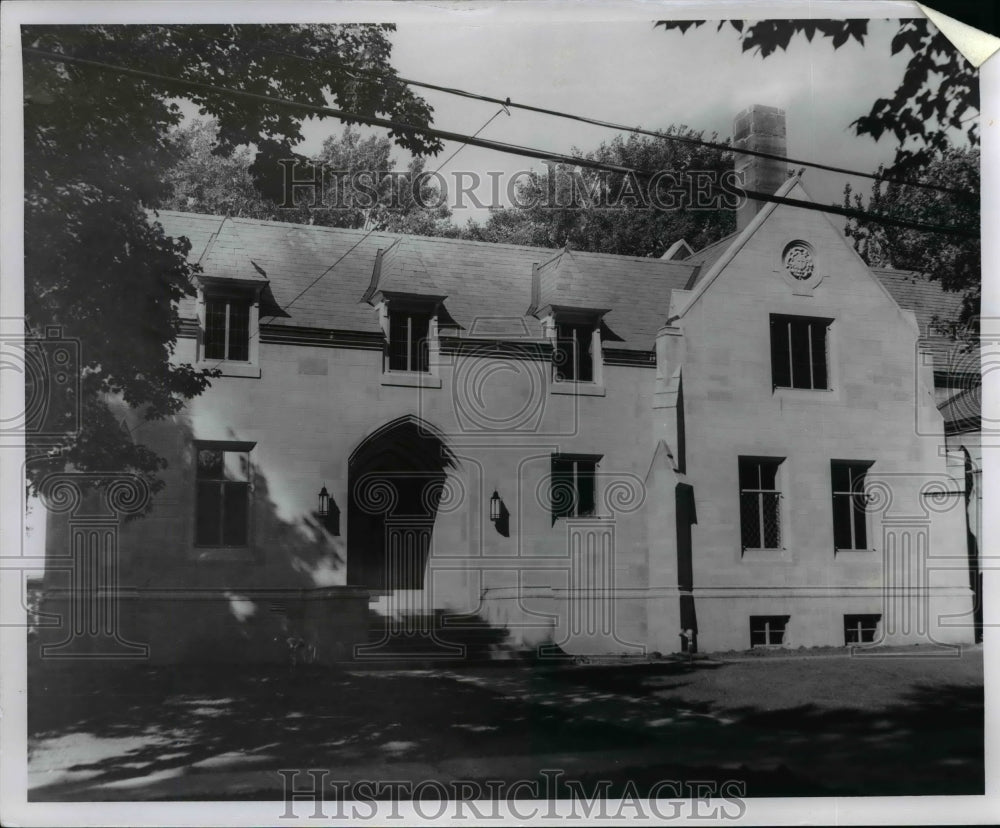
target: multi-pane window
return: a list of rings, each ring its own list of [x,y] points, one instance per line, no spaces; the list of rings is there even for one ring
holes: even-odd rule
[[[215,359],[233,361],[248,361],[250,352],[250,319],[251,303],[249,299],[229,297],[208,297],[205,302],[205,322],[204,355],[205,359]]]
[[[430,327],[431,313],[402,310],[389,310],[389,341],[388,366],[390,371],[429,372],[429,347],[428,342]]]
[[[593,350],[594,324],[587,324],[558,323],[556,327],[556,341],[553,355],[556,381],[594,382],[594,361]]]
[[[833,494],[833,519],[835,550],[861,550],[867,548],[867,528],[865,478],[872,462],[831,461],[831,478]]]
[[[778,487],[781,459],[739,457],[739,475],[742,549],[779,549],[781,544],[780,519],[780,504],[781,494]]]
[[[199,444],[195,447],[197,452],[196,531],[196,544],[207,546],[242,546],[247,544],[248,534],[250,487],[250,469],[249,450],[233,450],[209,444]]]
[[[774,388],[829,389],[827,342],[827,332],[832,320],[828,319],[785,315],[770,315],[772,382]]]
[[[766,646],[779,646],[785,642],[786,629],[790,616],[786,615],[776,615],[774,616],[750,616],[750,631],[751,647]]]
[[[844,620],[845,645],[865,643],[871,643],[876,640],[878,633],[878,627],[881,620],[881,614],[845,614]]]
[[[551,496],[553,520],[563,517],[593,516],[596,512],[596,473],[598,457],[577,457],[565,455],[553,455],[551,463]]]

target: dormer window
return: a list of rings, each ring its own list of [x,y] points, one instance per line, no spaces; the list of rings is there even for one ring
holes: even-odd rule
[[[554,350],[555,381],[594,382],[594,353],[595,325],[565,322],[556,324],[556,340]]]
[[[552,343],[552,381],[551,389],[553,393],[598,396],[604,396],[600,312],[553,308],[547,321],[548,333]]]
[[[199,312],[200,336],[198,362],[200,367],[219,369],[224,376],[260,377],[259,350],[260,285],[246,284],[233,280],[206,281],[200,292]]]
[[[205,299],[205,321],[204,358],[209,359],[240,361],[245,362],[249,360],[250,321],[251,303],[249,298],[220,297]]]
[[[438,299],[429,300],[422,297],[396,295],[383,297],[377,306],[382,330],[386,340],[381,385],[429,388],[441,388],[441,381],[437,371],[438,358],[437,340],[440,315],[447,317]]]
[[[387,364],[390,371],[426,373],[430,371],[429,344],[432,315],[430,312],[410,309],[394,309],[390,307],[388,313],[389,328]]]

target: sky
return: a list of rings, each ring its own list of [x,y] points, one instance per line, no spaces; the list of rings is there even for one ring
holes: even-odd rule
[[[906,63],[905,54],[890,56],[890,43],[899,21],[871,20],[866,46],[851,42],[834,51],[829,39],[796,37],[787,51],[763,57],[741,51],[737,33],[728,26],[718,33],[715,20],[685,33],[654,28],[651,22],[563,22],[452,25],[401,22],[393,37],[392,65],[405,77],[609,121],[655,129],[677,124],[730,138],[734,114],[755,102],[787,110],[788,156],[871,172],[894,157],[895,141],[891,136],[876,142],[868,136],[857,137],[849,123],[869,110],[876,97],[891,95],[901,79]],[[480,137],[560,152],[587,151],[614,137],[614,131],[513,109],[493,120]],[[416,90],[434,107],[434,127],[473,134],[499,109],[496,105],[421,89]],[[441,169],[450,184],[455,170],[515,172],[544,166],[540,162],[467,146]],[[816,200],[840,202],[846,177],[809,169],[803,181]],[[317,151],[326,136],[341,129],[337,121],[307,121],[302,149],[307,154]],[[485,210],[455,210],[455,221],[485,218]],[[441,155],[428,160],[427,169],[432,171],[458,147],[449,142]],[[867,193],[871,184],[856,178],[852,183]],[[395,154],[402,167],[409,156],[400,148]]]

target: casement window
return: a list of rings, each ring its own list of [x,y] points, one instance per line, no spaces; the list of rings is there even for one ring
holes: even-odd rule
[[[829,389],[829,381],[827,335],[832,319],[772,314],[770,318],[772,381],[773,388],[788,388],[822,390]]]
[[[596,512],[596,474],[599,456],[582,456],[557,454],[552,456],[551,465],[550,491],[553,523],[557,518],[594,516]]]
[[[751,647],[779,646],[785,643],[787,625],[790,619],[789,615],[771,615],[769,616],[750,616],[750,637]]]
[[[429,347],[429,339],[432,314],[415,310],[390,308],[388,312],[388,353],[387,362],[389,371],[406,372],[430,372]]]
[[[831,464],[831,478],[833,497],[833,512],[834,544],[836,550],[863,550],[868,548],[868,542],[865,479],[872,462],[839,461],[833,460]]]
[[[781,493],[779,489],[779,469],[783,459],[769,458],[739,457],[739,473],[742,549],[777,549],[781,548]]]
[[[844,614],[844,627],[845,645],[865,643],[873,643],[878,637],[878,631],[881,620],[881,614]]]
[[[593,323],[586,324],[561,322],[556,324],[556,336],[553,357],[555,376],[556,381],[583,382],[595,382],[595,358],[594,349],[595,327]]]
[[[250,448],[249,444],[196,443],[196,522],[195,543],[199,546],[247,546],[249,535],[250,499]]]
[[[208,295],[205,299],[204,359],[246,362],[250,361],[250,334],[252,301],[247,298]]]

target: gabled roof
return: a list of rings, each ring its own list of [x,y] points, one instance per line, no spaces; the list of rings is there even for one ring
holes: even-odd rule
[[[697,264],[702,266],[701,273],[707,272],[726,251],[736,238],[738,233],[734,232],[695,252],[685,259],[685,263],[692,264]]]
[[[230,218],[224,218],[210,238],[199,258],[199,262],[205,274],[214,278],[247,281],[264,282],[268,281],[262,268],[244,255],[245,246],[237,225]]]
[[[960,370],[962,365],[970,366],[976,374],[979,370],[978,355],[970,356],[962,353],[962,343],[950,339],[934,328],[935,316],[945,321],[957,319],[962,305],[962,294],[955,292],[944,291],[939,280],[933,280],[914,272],[880,268],[874,268],[873,272],[901,307],[913,312],[919,325],[922,348],[933,356],[936,368],[940,370]]]
[[[376,279],[373,285],[373,292],[393,293],[442,298],[447,295],[432,276],[432,271],[423,260],[420,253],[419,245],[413,243],[412,239],[403,237],[395,240],[386,251],[382,253],[375,266]]]
[[[667,319],[671,290],[684,289],[697,273],[696,289],[747,233],[730,235],[680,261],[395,234],[168,211],[153,214],[170,236],[186,236],[191,242],[190,260],[201,263],[206,276],[268,282],[274,308],[284,308],[288,316],[267,317],[268,324],[379,333],[378,318],[364,298],[372,283],[378,251],[383,251],[379,284],[385,290],[447,297],[446,311],[469,336],[489,338],[540,337],[541,321],[526,313],[532,302],[532,271],[535,264],[548,292],[538,303],[605,311],[604,323],[620,340],[613,347],[647,352],[653,348],[657,332]],[[943,291],[938,283],[907,272],[875,268],[876,277],[901,307],[913,311],[938,366],[955,357],[956,345],[933,335],[930,324],[934,314],[953,319],[961,303],[961,296]],[[183,316],[194,317],[194,300],[185,300],[179,309]]]
[[[198,261],[208,248],[212,235],[222,227],[219,237],[227,254],[219,260],[220,273],[240,273],[251,279],[255,264],[265,272],[276,303],[287,311],[287,318],[266,318],[267,324],[379,333],[377,316],[364,298],[371,285],[378,251],[383,251],[383,269],[391,271],[386,284],[414,287],[446,296],[445,309],[470,337],[542,336],[541,321],[526,313],[531,303],[532,267],[560,255],[552,249],[324,227],[240,218],[220,217],[161,210],[156,217],[170,236],[186,236],[192,241],[191,260]],[[690,263],[572,251],[574,302],[584,308],[609,309],[604,322],[621,340],[614,343],[615,348],[649,352],[654,346],[656,334],[667,316],[671,288],[682,288],[694,270]],[[186,300],[179,309],[183,316],[194,317],[194,300]],[[202,263],[207,276],[213,276],[214,260],[207,255]],[[395,255],[389,250],[400,243]]]
[[[962,370],[961,366],[971,362],[960,356],[962,344],[947,338],[935,331],[933,323],[935,316],[944,320],[957,319],[962,303],[961,294],[944,291],[939,281],[929,279],[915,272],[883,268],[870,268],[879,283],[901,308],[913,312],[919,327],[921,348],[932,355],[937,369],[948,371]],[[693,287],[702,288],[706,278],[713,278],[717,273],[716,265],[747,240],[754,230],[777,205],[769,202],[757,215],[749,227],[741,233],[734,233],[703,248],[684,260],[685,264],[701,265],[701,270],[695,274]],[[790,177],[776,195],[786,195],[801,178],[797,175]]]

